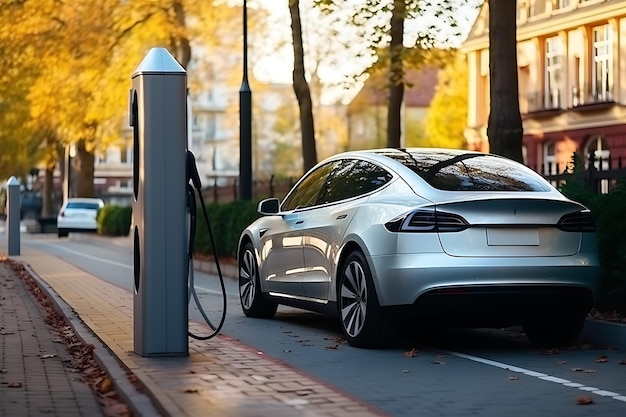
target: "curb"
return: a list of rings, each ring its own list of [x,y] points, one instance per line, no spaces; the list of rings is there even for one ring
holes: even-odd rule
[[[152,400],[147,394],[143,393],[134,385],[130,381],[128,377],[133,373],[126,368],[101,340],[83,322],[69,305],[26,263],[19,261],[36,283],[39,288],[48,298],[52,302],[55,309],[66,318],[68,324],[83,343],[92,345],[94,348],[92,352],[95,360],[103,371],[108,375],[116,390],[132,411],[133,415],[142,416],[159,416],[163,415],[155,406]]]
[[[599,346],[604,346],[610,349],[614,349],[624,351],[626,352],[626,324],[621,323],[611,322],[588,318],[585,323],[583,330],[579,339],[587,341]]]

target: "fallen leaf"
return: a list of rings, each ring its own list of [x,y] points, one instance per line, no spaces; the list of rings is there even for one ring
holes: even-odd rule
[[[593,370],[584,370],[583,373],[594,373],[597,371]]]
[[[189,388],[184,390],[183,389],[183,393],[198,393],[199,391],[199,389],[195,388]]]
[[[519,377],[515,376],[510,376],[509,375],[508,380],[519,380]]]
[[[402,370],[402,373],[410,373],[410,371],[405,369],[406,370]]]
[[[409,351],[406,352],[402,355],[405,357],[417,357],[419,354],[417,350],[417,349],[414,348]]]
[[[571,368],[571,371],[576,372],[583,372],[583,368]]]
[[[7,370],[5,369],[0,369],[0,373],[7,373]]]
[[[588,396],[586,397],[579,397],[576,399],[576,403],[579,405],[588,405],[593,403],[593,398]]]
[[[339,347],[339,345],[337,344],[333,345],[329,345],[328,347],[327,345],[325,349],[338,349]]]
[[[440,365],[445,365],[445,362],[441,361],[433,361],[430,363]]]
[[[10,388],[18,388],[22,387],[22,383],[18,382],[12,382],[7,385]]]
[[[617,364],[622,365],[626,365],[626,358],[625,360],[622,360]]]
[[[287,349],[282,351],[285,353],[290,353],[291,351],[292,350]]]
[[[558,361],[557,364],[562,365],[567,364],[567,361]]]
[[[541,355],[554,355],[559,353],[559,350],[557,349],[544,349],[544,350],[537,352]]]
[[[99,388],[101,392],[106,393],[112,390],[113,387],[112,382],[109,377],[104,377],[106,378],[103,378],[99,385]]]
[[[597,363],[604,363],[608,362],[608,357],[605,355],[603,355],[599,357],[594,361]]]
[[[53,358],[57,356],[56,354],[42,354],[40,357],[40,358],[45,359]]]

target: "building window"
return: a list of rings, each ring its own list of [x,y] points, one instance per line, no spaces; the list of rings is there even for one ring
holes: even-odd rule
[[[544,109],[556,109],[561,108],[561,85],[563,78],[563,42],[559,36],[546,39],[545,48],[545,68],[546,72],[545,76],[544,97]]]
[[[128,156],[129,152],[128,147],[124,144],[120,146],[120,162],[121,164],[125,164],[129,163],[129,159]]]
[[[543,166],[544,175],[554,175],[558,174],[558,169],[556,153],[556,146],[554,141],[550,141],[543,145]]]
[[[600,135],[590,137],[585,147],[585,169],[589,169],[589,165],[593,156],[593,165],[596,170],[601,171],[609,170],[610,162],[610,151],[608,148],[605,138]],[[605,179],[600,181],[599,188],[600,192],[604,194],[608,193],[609,189],[609,181]]]
[[[552,0],[552,10],[559,10],[564,9],[569,7],[571,2],[573,5],[573,0]]]
[[[592,96],[595,102],[607,102],[612,100],[612,89],[613,75],[612,77],[611,29],[609,25],[605,25],[593,28],[593,43],[592,47],[593,53],[592,80]]]

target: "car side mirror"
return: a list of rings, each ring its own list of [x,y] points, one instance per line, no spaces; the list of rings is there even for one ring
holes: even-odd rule
[[[274,215],[279,213],[279,203],[280,203],[278,198],[267,198],[258,203],[257,212],[263,215]]]

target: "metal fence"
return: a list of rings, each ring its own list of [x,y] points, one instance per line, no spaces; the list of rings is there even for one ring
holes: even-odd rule
[[[562,167],[547,164],[536,171],[541,174],[553,185],[558,188],[570,179],[575,178],[581,179],[594,190],[596,194],[605,194],[610,192],[615,186],[619,179],[626,179],[626,169],[623,164],[622,158],[597,158],[593,152],[588,155],[587,163],[583,163],[576,153],[573,154],[572,161]]]

